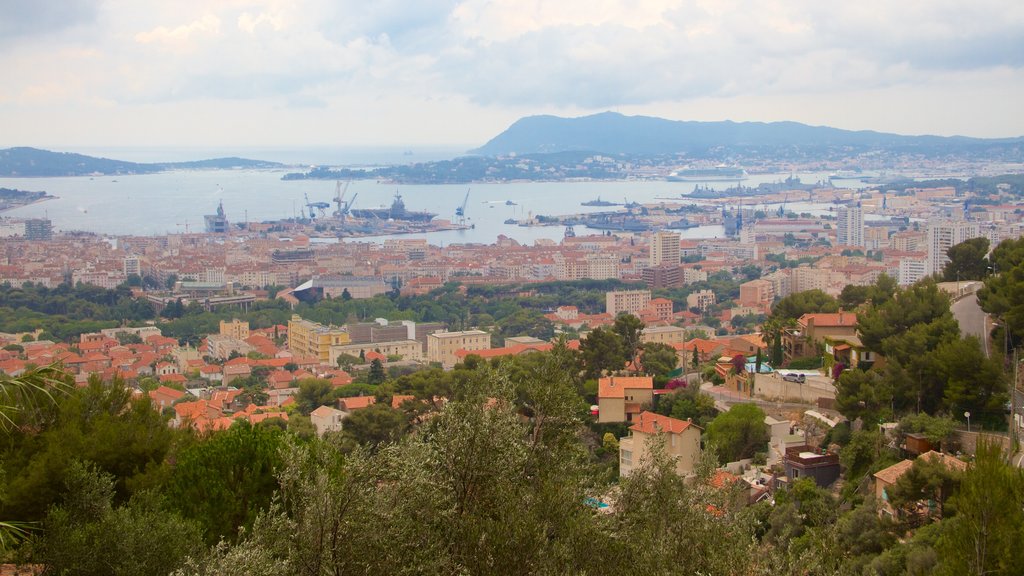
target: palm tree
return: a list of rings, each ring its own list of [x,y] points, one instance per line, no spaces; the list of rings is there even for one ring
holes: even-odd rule
[[[10,435],[17,429],[26,430],[38,429],[43,405],[55,403],[54,392],[61,393],[68,389],[67,374],[54,364],[49,366],[32,368],[17,376],[0,375],[0,430],[3,434]],[[12,521],[0,521],[0,552],[7,552],[27,536],[32,523]]]

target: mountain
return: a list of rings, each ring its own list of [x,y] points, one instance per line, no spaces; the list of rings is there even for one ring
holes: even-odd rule
[[[57,152],[27,147],[18,147],[0,150],[0,176],[15,177],[48,177],[98,175],[116,175],[147,174],[176,169],[222,169],[245,168],[277,168],[285,166],[277,163],[237,158],[222,158],[189,162],[163,163],[139,163],[95,157],[75,153]]]
[[[472,153],[490,156],[511,154],[547,153],[576,150],[610,154],[655,155],[702,151],[713,147],[754,148],[805,147],[918,150],[924,152],[936,152],[992,146],[1022,146],[1024,138],[982,139],[957,136],[909,136],[871,131],[852,131],[820,126],[811,126],[795,122],[713,122],[677,121],[645,116],[626,116],[618,113],[607,112],[589,116],[568,118],[545,115],[522,118]]]

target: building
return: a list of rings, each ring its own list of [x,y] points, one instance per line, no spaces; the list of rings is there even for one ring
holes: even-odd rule
[[[614,317],[621,313],[629,313],[635,315],[641,311],[649,307],[651,299],[651,294],[650,290],[627,290],[625,291],[612,291],[606,293],[606,313]]]
[[[927,234],[927,239],[929,274],[941,273],[949,260],[947,253],[948,249],[967,240],[981,236],[978,224],[964,221],[933,221],[928,223]]]
[[[650,247],[650,267],[658,266],[663,264],[678,265],[681,260],[680,234],[666,231],[658,231],[652,235]]]
[[[310,413],[310,419],[316,430],[317,435],[322,437],[325,433],[333,431],[340,431],[343,426],[343,420],[349,415],[345,412],[329,406],[321,406]]]
[[[635,418],[639,416],[643,407],[652,405],[653,399],[653,377],[616,377],[612,376],[599,379],[598,386],[598,423],[623,422],[633,422]]]
[[[219,335],[226,336],[240,340],[244,340],[250,337],[250,328],[248,322],[244,322],[237,319],[232,319],[230,322],[221,320],[219,324]]]
[[[774,298],[774,288],[772,282],[764,279],[756,279],[741,284],[739,288],[739,297],[738,302],[739,306],[757,308],[765,312],[769,311]]]
[[[783,462],[786,476],[793,481],[807,477],[813,478],[818,486],[825,488],[829,486],[839,478],[840,472],[839,454],[824,453],[812,451],[807,445],[793,448],[787,448]]]
[[[468,330],[470,331],[446,332],[435,332],[427,336],[427,362],[437,362],[447,369],[453,366],[459,361],[456,352],[460,350],[474,351],[491,349],[490,333],[479,330]]]
[[[356,343],[330,347],[330,365],[336,365],[338,357],[343,354],[359,357],[374,352],[388,356],[400,356],[404,360],[419,360],[423,358],[423,350],[419,342],[415,340],[399,340],[390,342]]]
[[[666,455],[675,460],[676,473],[685,477],[693,474],[701,454],[700,443],[702,429],[691,422],[660,415],[649,411],[644,411],[638,417],[635,422],[629,429],[631,435],[620,439],[620,476],[627,476],[642,464],[649,454],[651,443],[661,435],[664,439]]]
[[[837,211],[837,244],[841,246],[847,246],[862,247],[865,245],[864,236],[864,226],[862,209],[859,204],[856,206],[840,206]]]
[[[645,267],[642,271],[642,277],[644,282],[650,289],[671,288],[679,287],[683,285],[684,278],[682,268],[677,264],[662,264],[657,266]]]
[[[891,504],[887,489],[891,488],[913,465],[913,460],[906,459],[874,474],[876,503],[878,503],[878,512],[880,516],[885,515],[896,517],[899,513]],[[964,472],[968,466],[965,462],[950,455],[933,451],[929,451],[918,457],[925,458],[933,462],[940,461],[947,469]]]
[[[331,356],[331,346],[340,346],[350,343],[350,337],[347,331],[342,328],[329,327],[303,319],[297,315],[293,315],[288,325],[288,348],[295,356],[305,358],[316,358],[323,364],[329,364]]]
[[[141,262],[138,256],[128,256],[123,259],[123,272],[126,277],[132,275],[142,276]]]
[[[642,343],[659,343],[669,345],[677,344],[681,345],[686,342],[687,332],[685,328],[674,326],[649,326],[642,329],[640,338]]]
[[[703,314],[716,303],[715,294],[709,289],[705,289],[689,294],[687,297],[687,308],[691,310],[694,309],[699,309]]]
[[[25,238],[28,240],[52,240],[52,222],[48,219],[28,219],[24,221],[25,229]]]
[[[841,311],[837,313],[825,313],[805,314],[798,319],[796,328],[784,331],[782,339],[785,361],[788,362],[794,359],[819,355],[819,350],[824,350],[826,339],[837,340],[857,340],[857,314],[850,312]]]

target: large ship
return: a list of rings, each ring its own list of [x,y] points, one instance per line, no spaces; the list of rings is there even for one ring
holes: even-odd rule
[[[396,191],[393,201],[390,208],[385,208],[351,209],[350,214],[354,217],[360,219],[398,220],[402,221],[419,222],[430,222],[437,214],[424,211],[410,211],[406,209],[404,202],[400,194]]]
[[[689,167],[674,171],[667,177],[667,181],[683,182],[737,181],[747,180],[748,176],[746,172],[742,167],[736,166],[729,166],[724,164],[711,167]]]
[[[621,204],[609,201],[604,201],[598,195],[597,199],[583,202],[581,204],[582,206],[595,207],[600,207],[619,206],[623,204]]]

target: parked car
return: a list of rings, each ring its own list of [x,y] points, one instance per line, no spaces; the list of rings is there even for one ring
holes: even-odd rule
[[[790,382],[803,383],[807,380],[804,374],[787,373],[783,377],[783,379]]]

